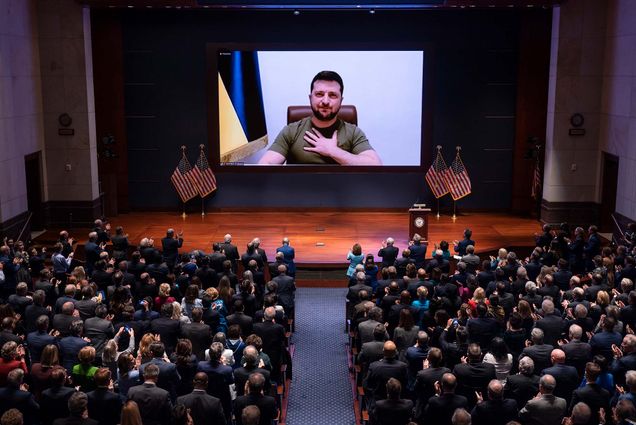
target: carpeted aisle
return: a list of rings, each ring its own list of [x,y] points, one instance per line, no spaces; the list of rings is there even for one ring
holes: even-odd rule
[[[345,346],[347,342],[347,336],[344,330],[345,305],[344,298],[347,290],[340,288],[298,288],[296,295],[296,330],[292,338],[295,345],[293,371],[293,380],[290,390],[286,425],[355,425],[355,420],[351,387]]]

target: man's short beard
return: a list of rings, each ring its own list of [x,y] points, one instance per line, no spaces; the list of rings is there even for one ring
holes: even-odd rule
[[[337,117],[340,108],[334,112],[330,113],[329,115],[325,117],[320,113],[319,109],[315,108],[312,106],[311,108],[313,112],[315,118],[321,121],[327,122],[332,120]]]

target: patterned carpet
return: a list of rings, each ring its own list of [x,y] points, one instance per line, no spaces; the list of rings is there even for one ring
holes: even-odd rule
[[[299,288],[296,293],[296,330],[292,338],[295,346],[293,372],[293,380],[290,391],[286,425],[355,425],[355,420],[351,387],[348,372],[348,366],[345,347],[347,336],[344,332],[345,305],[344,298],[347,290],[339,288]]]

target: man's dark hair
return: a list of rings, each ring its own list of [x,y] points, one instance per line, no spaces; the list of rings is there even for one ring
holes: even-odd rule
[[[402,388],[401,384],[398,380],[394,378],[390,378],[387,382],[386,386],[387,392],[387,397],[392,400],[398,400],[400,397]]]
[[[434,347],[429,350],[427,357],[430,367],[440,367],[442,364],[443,360],[443,356],[442,351],[438,348]]]
[[[386,329],[384,325],[383,324],[379,324],[374,328],[373,335],[375,341],[380,341],[384,342],[386,338]]]
[[[45,332],[48,330],[50,320],[48,316],[44,315],[40,315],[36,320],[36,327],[38,331]]]
[[[95,311],[95,316],[99,318],[103,319],[107,316],[108,312],[108,308],[107,306],[103,304],[100,304],[96,306]]]
[[[244,408],[241,415],[241,421],[243,425],[258,425],[260,421],[260,409],[255,405],[249,405]]]
[[[344,91],[344,85],[343,81],[341,77],[337,72],[331,71],[326,70],[322,71],[315,75],[311,82],[310,87],[310,94],[313,90],[314,82],[319,81],[333,81],[337,82],[340,86],[341,92],[341,96]]]
[[[161,306],[161,315],[164,317],[171,318],[173,313],[173,307],[172,303],[166,303]]]
[[[264,387],[265,381],[264,376],[260,373],[256,372],[249,375],[248,382],[248,388],[250,394],[260,394]]]
[[[441,385],[443,392],[454,392],[455,389],[457,384],[457,380],[455,376],[451,373],[446,373],[442,375],[441,384]]]
[[[80,391],[73,393],[70,397],[68,401],[68,409],[72,417],[73,416],[81,416],[86,409],[88,404],[88,400],[87,395],[83,392]]]
[[[156,342],[151,343],[149,347],[149,351],[153,354],[153,357],[162,358],[164,355],[165,351],[165,347],[163,343],[159,341],[154,341]]]
[[[145,367],[143,372],[143,376],[145,380],[152,379],[150,380],[155,380],[158,378],[160,371],[159,372],[159,367],[155,364],[150,363],[152,364],[149,364]]]

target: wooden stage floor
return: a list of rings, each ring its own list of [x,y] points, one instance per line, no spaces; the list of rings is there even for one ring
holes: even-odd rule
[[[241,254],[245,251],[246,243],[258,236],[270,262],[274,257],[276,247],[280,246],[282,237],[288,236],[296,252],[296,263],[303,265],[333,265],[346,263],[346,256],[354,242],[360,243],[364,252],[376,255],[385,237],[393,237],[400,249],[406,248],[408,239],[408,213],[390,212],[251,212],[215,212],[204,215],[191,214],[184,219],[173,213],[144,213],[138,212],[120,215],[111,219],[112,234],[116,226],[122,225],[132,244],[137,244],[144,237],[152,237],[158,246],[168,227],[184,231],[184,242],[182,252],[200,248],[209,253],[213,242],[222,241],[225,234],[230,233]],[[526,247],[534,246],[533,234],[541,230],[540,223],[534,219],[499,213],[465,213],[453,221],[450,216],[441,216],[438,221],[433,214],[429,225],[429,257],[432,244],[444,240],[461,239],[465,227],[471,228],[478,253],[490,252],[501,247]],[[84,243],[89,229],[74,229],[71,233],[80,243]]]

